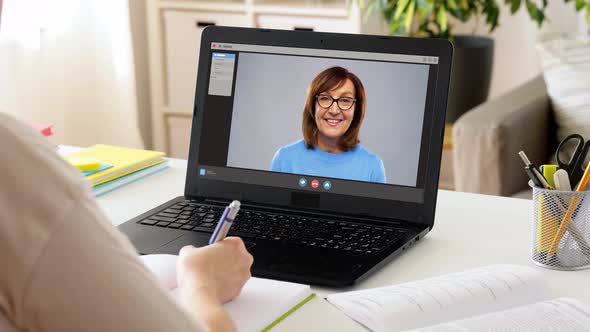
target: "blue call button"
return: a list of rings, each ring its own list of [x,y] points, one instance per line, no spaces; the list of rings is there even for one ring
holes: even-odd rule
[[[302,187],[306,187],[307,183],[307,180],[304,178],[300,178],[298,182],[299,186]]]

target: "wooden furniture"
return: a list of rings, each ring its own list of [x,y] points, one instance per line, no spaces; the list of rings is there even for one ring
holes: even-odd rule
[[[379,26],[379,20],[369,19],[364,24],[361,11],[353,0],[349,8],[346,0],[161,0],[147,1],[151,105],[153,146],[157,150],[166,151],[169,156],[187,158],[193,109],[201,31],[208,25],[216,25],[321,31],[326,32],[359,33],[369,33],[388,32]]]

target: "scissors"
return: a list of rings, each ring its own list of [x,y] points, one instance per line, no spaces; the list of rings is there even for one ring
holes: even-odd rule
[[[578,182],[579,182],[584,172],[583,164],[584,164],[590,148],[590,141],[585,142],[583,137],[578,134],[571,134],[564,139],[558,146],[556,154],[557,163],[560,168],[565,170],[568,174],[573,189]],[[560,158],[564,155],[567,155],[566,150],[572,144],[569,142],[575,142],[575,149],[569,161],[565,162]]]

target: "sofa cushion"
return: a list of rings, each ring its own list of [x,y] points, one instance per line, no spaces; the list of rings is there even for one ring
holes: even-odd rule
[[[570,134],[577,133],[581,135],[586,139],[590,139],[590,40],[587,35],[569,38],[563,37],[556,38],[542,42],[537,47],[543,67],[543,74],[554,112],[557,125],[557,138],[559,142]]]

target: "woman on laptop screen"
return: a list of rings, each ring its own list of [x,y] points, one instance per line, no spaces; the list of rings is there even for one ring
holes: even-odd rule
[[[381,158],[367,150],[360,144],[359,133],[365,113],[366,99],[363,84],[356,75],[341,67],[331,67],[321,72],[313,79],[308,88],[306,101],[304,106],[302,126],[303,138],[295,142],[282,147],[275,153],[271,165],[271,171],[319,176],[382,183],[386,182],[384,166]]]

